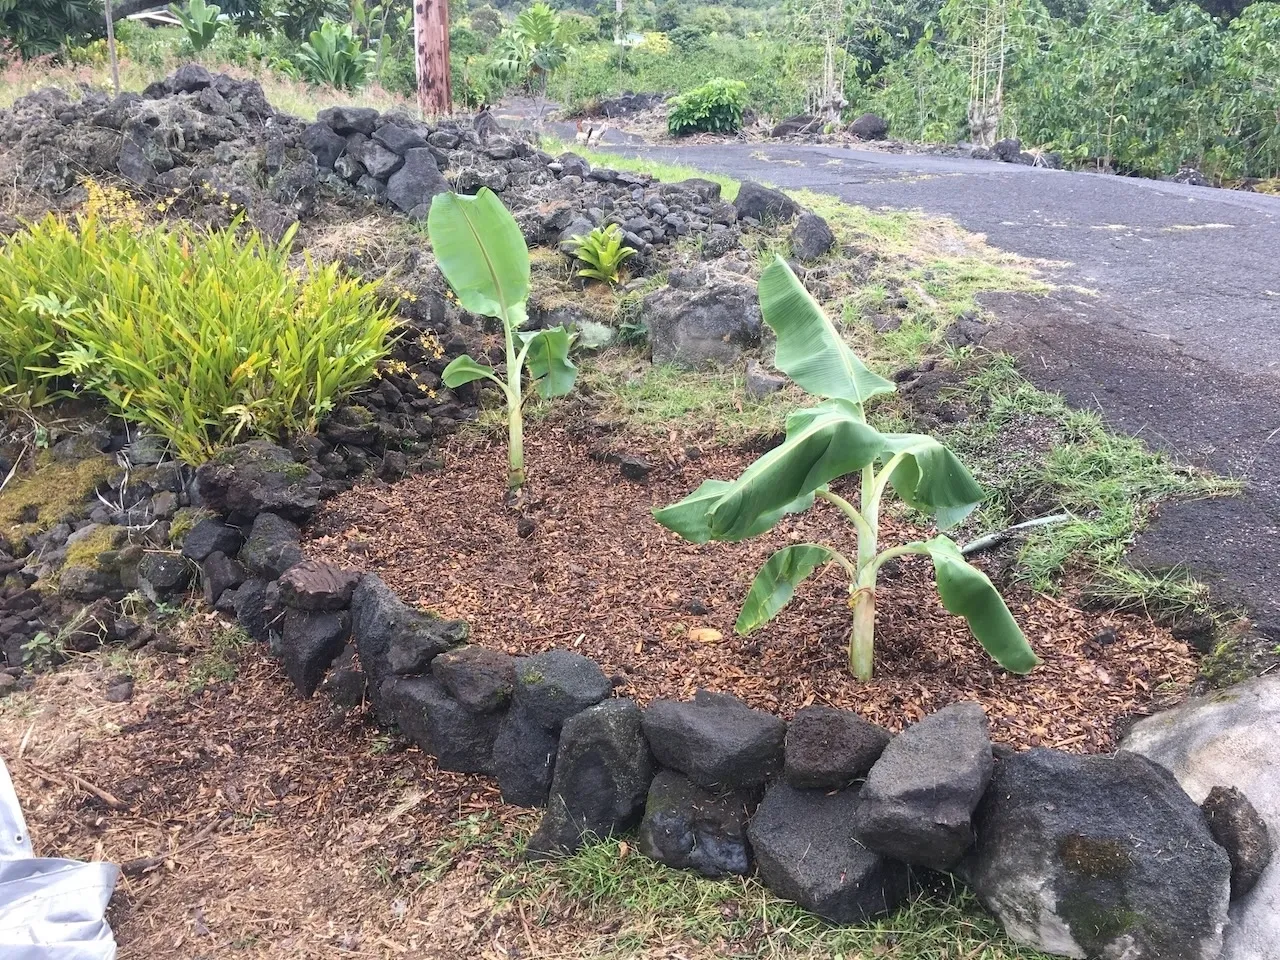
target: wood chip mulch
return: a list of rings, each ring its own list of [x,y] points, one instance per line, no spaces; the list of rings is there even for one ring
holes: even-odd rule
[[[846,649],[850,620],[844,576],[834,568],[802,586],[789,607],[771,624],[745,639],[732,632],[739,605],[763,560],[788,541],[816,540],[854,554],[852,532],[843,518],[824,503],[751,542],[691,546],[651,520],[650,509],[676,501],[708,477],[732,479],[756,454],[707,445],[698,452],[615,436],[609,446],[644,456],[656,466],[644,484],[624,480],[596,442],[543,423],[526,441],[530,483],[516,507],[505,503],[505,446],[459,439],[446,452],[444,469],[390,485],[359,487],[325,504],[310,530],[309,555],[381,575],[406,601],[472,623],[473,641],[517,654],[569,647],[596,660],[614,678],[618,694],[646,702],[658,697],[689,698],[697,687],[734,693],[750,704],[788,716],[814,702],[850,709],[895,730],[957,700],[979,700],[991,716],[993,739],[1019,747],[1048,746],[1085,753],[1112,749],[1120,721],[1181,699],[1195,675],[1195,660],[1186,646],[1143,617],[1083,610],[1069,602],[1006,586],[1003,593],[1043,663],[1027,678],[1005,673],[987,657],[961,620],[946,613],[935,593],[929,561],[912,557],[882,577],[879,591],[874,680],[861,685],[846,672]],[[900,520],[882,519],[882,547],[928,534]]]

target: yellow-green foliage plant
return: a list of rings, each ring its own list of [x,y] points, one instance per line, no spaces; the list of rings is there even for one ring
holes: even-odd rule
[[[291,266],[293,230],[276,244],[237,224],[223,231],[185,225],[152,227],[125,220],[113,222],[91,214],[70,222],[52,215],[5,240],[0,251],[0,384],[13,384],[35,404],[68,387],[100,396],[125,418],[148,426],[170,440],[181,458],[195,464],[209,458],[218,447],[252,435],[272,437],[313,430],[337,399],[369,380],[396,324],[391,306],[379,298],[374,285],[346,275],[336,264]]]

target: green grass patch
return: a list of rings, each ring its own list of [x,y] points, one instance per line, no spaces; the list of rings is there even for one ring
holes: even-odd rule
[[[607,151],[591,149],[576,143],[571,144],[553,136],[543,135],[541,139],[543,149],[553,155],[569,151],[581,156],[595,166],[648,174],[664,182],[675,182],[692,178],[699,178],[721,184],[723,200],[730,201],[736,198],[740,184],[737,180],[719,174],[709,173],[687,165],[666,163],[645,157],[633,157]]]
[[[211,633],[207,646],[193,659],[187,680],[188,685],[193,694],[202,691],[211,684],[234,680],[238,673],[240,660],[248,648],[253,645],[253,641],[240,627],[224,626]]]
[[[719,956],[739,958],[854,960],[870,957],[905,960],[1044,960],[1044,955],[1015,945],[1003,935],[996,921],[983,912],[972,895],[957,888],[909,902],[892,916],[861,925],[834,926],[773,895],[755,878],[708,880],[690,872],[673,870],[631,851],[624,854],[620,841],[614,840],[587,847],[575,856],[546,863],[519,864],[497,882],[495,896],[532,910],[536,922],[553,917],[564,900],[577,904],[593,922],[612,931],[598,944],[582,944],[584,957],[638,957],[647,948],[668,945],[673,937],[715,946]]]

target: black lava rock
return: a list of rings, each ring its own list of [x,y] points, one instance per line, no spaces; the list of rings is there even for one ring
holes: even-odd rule
[[[515,659],[502,652],[478,646],[466,646],[438,654],[431,662],[431,669],[434,676],[441,681],[450,695],[472,713],[492,713],[507,705],[515,686]]]
[[[834,788],[846,786],[855,780],[864,777],[878,759],[892,738],[888,731],[863,719],[853,712],[822,706],[809,706],[798,711],[788,728],[785,741],[785,779],[796,788]]]
[[[439,769],[460,772],[492,773],[494,744],[497,737],[501,714],[474,714],[450,697],[441,683],[433,677],[410,677],[396,676],[384,681],[381,693],[382,702],[402,732],[428,753],[436,757]]]
[[[239,559],[251,574],[269,580],[277,580],[286,570],[305,559],[300,544],[300,531],[296,525],[273,513],[260,513],[253,522],[248,538],[240,550]]]
[[[288,609],[284,613],[280,649],[280,655],[287,673],[302,697],[308,698],[313,695],[329,667],[341,653],[350,635],[350,618],[346,612],[319,612]]]
[[[514,699],[528,716],[548,730],[558,730],[570,717],[602,701],[611,693],[612,685],[599,666],[589,658],[564,650],[554,650],[517,660]]]
[[[243,542],[243,536],[239,529],[227,525],[217,519],[207,518],[194,525],[183,540],[182,555],[187,558],[198,563],[203,561],[214,552],[220,552],[228,556],[236,556]]]
[[[1231,864],[1231,899],[1235,900],[1251,891],[1271,861],[1273,850],[1273,844],[1265,821],[1241,791],[1232,787],[1214,786],[1200,805],[1214,839],[1226,850]]]
[[[657,699],[644,710],[644,730],[658,760],[663,766],[680,771],[700,786],[710,789],[738,790],[758,787],[782,770],[786,729],[784,721],[765,711],[750,708],[736,697],[699,690],[691,703]]]
[[[721,877],[747,874],[752,863],[746,832],[749,813],[754,804],[750,793],[718,793],[705,790],[677,772],[663,770],[656,775],[650,788],[638,837],[638,847],[646,856],[673,867],[693,870],[707,877]]]

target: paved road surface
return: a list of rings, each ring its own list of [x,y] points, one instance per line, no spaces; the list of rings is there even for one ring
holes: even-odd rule
[[[998,296],[989,304],[1002,321],[994,343],[1018,354],[1025,374],[1045,388],[1060,391],[1076,406],[1098,408],[1116,426],[1187,462],[1247,480],[1244,497],[1167,507],[1135,548],[1135,559],[1155,565],[1182,564],[1219,587],[1221,595],[1250,607],[1259,631],[1280,639],[1280,198],[1133,179],[923,155],[899,155],[822,146],[737,145],[676,147],[623,146],[626,152],[789,188],[809,188],[872,207],[915,209],[949,217],[1009,252],[1064,263],[1048,274],[1062,289],[1048,297]]]

